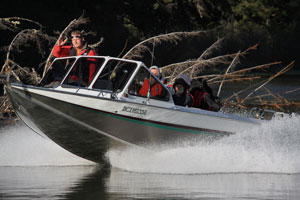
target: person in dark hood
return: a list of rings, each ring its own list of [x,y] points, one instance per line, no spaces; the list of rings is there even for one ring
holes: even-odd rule
[[[191,93],[193,95],[194,101],[192,107],[194,107],[206,110],[215,111],[219,111],[221,107],[220,98],[214,96],[213,93],[212,89],[209,87],[205,79],[200,78],[192,84],[195,86],[192,88]]]
[[[193,103],[193,99],[192,96],[187,93],[187,91],[190,86],[191,82],[189,77],[185,75],[181,74],[180,74],[173,84],[173,88],[175,93],[172,95],[173,99],[175,105],[191,107]]]

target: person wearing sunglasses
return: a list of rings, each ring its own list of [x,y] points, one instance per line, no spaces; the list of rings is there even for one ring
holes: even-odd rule
[[[92,56],[96,55],[95,51],[93,49],[89,48],[81,31],[76,30],[71,32],[72,44],[73,45],[64,45],[67,43],[68,39],[63,40],[63,38],[61,35],[58,40],[53,49],[53,55],[56,57],[63,57],[72,56],[87,55]]]
[[[73,45],[64,45],[67,43],[68,39],[63,40],[63,38],[61,35],[59,38],[53,49],[53,55],[56,57],[81,56],[80,55],[92,56],[96,56],[96,52],[88,46],[87,42],[85,40],[84,36],[81,31],[77,30],[71,32],[72,44]],[[87,60],[90,61],[89,69],[88,82],[90,83],[93,78],[94,75],[96,70],[96,60],[92,58],[88,58]],[[79,78],[74,77],[73,76],[74,81]]]

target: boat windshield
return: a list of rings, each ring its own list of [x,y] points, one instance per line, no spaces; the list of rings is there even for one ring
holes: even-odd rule
[[[158,79],[154,78],[154,75],[149,72],[145,67],[141,67],[135,76],[128,89],[128,93],[131,95],[136,96],[147,98],[148,97],[151,99],[155,99],[165,101],[169,101],[170,99],[170,94],[169,92],[162,84]]]
[[[52,83],[60,83],[63,79],[76,59],[77,58],[69,58],[67,59],[57,59],[53,62],[51,66],[47,72],[45,76],[41,81],[40,84],[41,86],[45,86]]]
[[[64,81],[63,80],[63,85],[69,85],[83,87],[87,87],[92,81],[94,77],[95,76],[102,65],[105,59],[101,58],[81,57],[76,61],[72,69],[67,75]]]
[[[94,89],[111,90],[115,92],[121,92],[124,88],[135,70],[137,66],[137,63],[128,61],[124,61],[115,59],[110,59],[106,64],[97,78],[95,82],[92,87]]]
[[[76,57],[68,58],[60,58],[55,60],[52,64],[50,68],[47,72],[44,78],[40,81],[40,86],[49,87],[56,86],[63,81],[62,84],[76,86],[85,87],[89,85],[96,74],[106,59],[102,58],[81,57],[76,60]],[[71,66],[73,68],[70,70]]]

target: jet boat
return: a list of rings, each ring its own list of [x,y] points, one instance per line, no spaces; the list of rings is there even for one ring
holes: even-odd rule
[[[230,114],[174,105],[171,91],[154,76],[142,62],[105,56],[75,56],[73,57],[56,58],[52,63],[49,70],[37,86],[27,85],[8,79],[5,84],[5,89],[17,115],[27,126],[42,136],[46,136],[65,149],[83,158],[96,162],[105,162],[105,153],[110,149],[133,145],[148,148],[158,145],[162,146],[183,141],[192,142],[202,140],[212,140],[258,126],[262,123],[262,120]],[[152,79],[162,86],[161,96],[151,96],[150,92],[144,97],[139,92],[145,79]]]

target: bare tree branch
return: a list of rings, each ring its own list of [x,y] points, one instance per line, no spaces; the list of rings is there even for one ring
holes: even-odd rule
[[[96,43],[90,45],[88,46],[94,49],[98,48],[102,43],[103,43],[104,39],[102,36],[99,41]]]
[[[215,51],[219,49],[220,49],[221,43],[223,42],[224,38],[220,38],[215,42],[208,48],[204,51],[198,59],[199,60],[200,60],[204,59],[208,57]]]
[[[148,52],[150,52],[152,51],[148,49],[150,48],[145,45],[149,44],[151,44],[154,46],[161,44],[163,42],[170,42],[176,44],[181,40],[184,38],[194,36],[194,37],[199,35],[202,34],[207,33],[203,31],[196,31],[194,32],[176,32],[165,34],[160,35],[149,38],[137,44],[128,51],[122,58],[129,59],[131,59],[142,56],[140,55],[146,51],[144,50],[148,50]]]
[[[242,103],[255,92],[257,91],[267,84],[272,80],[277,77],[286,72],[293,67],[293,66],[295,62],[296,61],[293,61],[285,67],[280,71],[273,76],[271,77],[260,86],[250,93],[241,101]]]
[[[42,25],[41,24],[37,22],[26,18],[18,17],[8,17],[6,18],[0,18],[0,29],[4,30],[8,30],[13,32],[20,31],[20,27],[19,26],[24,22],[31,23],[39,27],[40,30],[42,27]]]
[[[224,75],[228,75],[227,74],[232,67],[234,67],[236,59],[237,60],[238,59],[240,52],[238,52],[234,59],[233,58],[232,62],[227,69]],[[217,92],[217,97],[219,97],[223,83],[223,82],[225,78],[224,77],[219,87],[218,94]]]
[[[178,75],[179,74],[183,74],[190,75],[191,79],[195,79],[194,74],[198,74],[202,72],[206,67],[213,67],[222,64],[230,64],[232,59],[234,59],[238,53],[235,53],[231,54],[223,55],[204,60],[190,60],[177,63],[174,63],[160,68],[164,75],[169,77],[169,81],[172,82],[175,80]],[[239,56],[243,56],[247,54],[250,50],[254,50],[257,48],[258,44],[254,44],[256,45],[252,46],[241,52],[239,52]],[[193,71],[193,74],[191,75],[190,71]],[[215,42],[218,43],[220,42]]]
[[[197,60],[201,60],[207,58],[209,56],[215,51],[220,48],[220,45],[224,38],[220,38],[222,39],[219,39],[215,42],[208,48],[203,52]],[[190,77],[192,77],[195,71],[195,67],[197,66],[193,66],[191,71],[190,73]]]
[[[240,70],[231,72],[226,75],[221,75],[217,76],[213,78],[208,81],[209,82],[213,81],[217,79],[223,78],[223,76],[225,76],[225,79],[228,75],[229,76],[237,74],[245,74],[243,73],[248,72],[250,71],[259,69],[266,68],[276,65],[281,64],[281,62],[275,62],[271,63],[260,65],[254,67],[250,67],[245,69]]]

